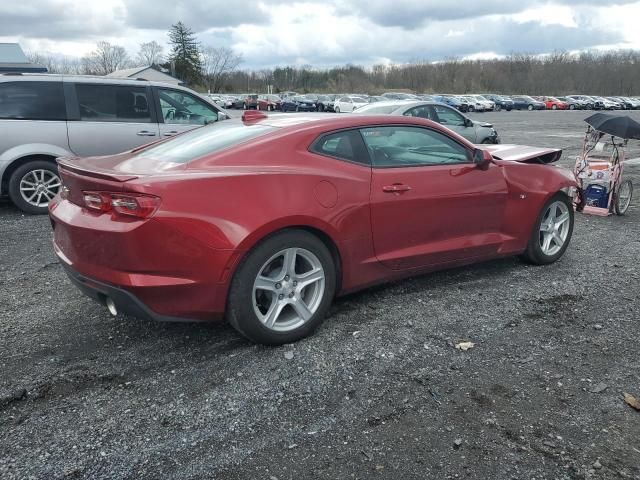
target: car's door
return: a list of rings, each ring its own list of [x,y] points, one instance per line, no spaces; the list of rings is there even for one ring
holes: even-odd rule
[[[67,126],[70,149],[78,156],[92,156],[116,154],[159,139],[159,132],[149,88],[146,86],[91,83],[76,82],[66,89],[70,108],[69,119]]]
[[[161,87],[153,87],[156,104],[159,114],[159,129],[161,137],[169,137],[222,119],[223,114],[214,107],[203,100],[183,90]]]
[[[505,239],[501,233],[503,213],[507,196],[507,186],[501,167],[491,163],[485,170],[476,167],[471,160],[472,152],[449,136],[435,130],[415,126],[397,125],[393,126],[379,126],[361,129],[362,136],[372,159],[373,170],[370,202],[374,245],[377,258],[388,267],[394,269],[407,269],[447,263],[459,260],[496,254]]]

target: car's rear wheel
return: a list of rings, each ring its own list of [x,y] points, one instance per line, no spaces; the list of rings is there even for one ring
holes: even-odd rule
[[[552,105],[552,110],[557,110],[558,106],[557,108],[557,105],[553,104],[555,105]]]
[[[336,269],[331,253],[321,240],[309,232],[297,230],[287,230],[268,238],[255,247],[241,263],[232,282],[228,300],[227,317],[231,325],[247,338],[257,343],[276,345],[297,341],[313,332],[323,320],[332,302],[336,287]]]
[[[334,113],[340,113],[340,108],[336,106],[334,111],[336,112]]]
[[[570,111],[571,110],[575,110],[575,105],[571,104],[569,106]]]
[[[632,199],[633,191],[633,186],[631,180],[624,180],[619,186],[615,193],[614,206],[615,213],[618,215],[624,215],[628,209],[630,205]]]
[[[534,109],[533,105],[528,105],[527,109],[530,111],[532,111]]]
[[[27,163],[17,168],[10,177],[9,184],[9,196],[13,203],[21,210],[27,213],[34,214],[43,214],[47,213],[48,204],[58,192],[61,186],[61,181],[55,164],[44,160],[36,160]]]
[[[569,198],[563,193],[557,193],[546,203],[540,212],[526,250],[523,255],[523,259],[531,263],[539,265],[549,264],[558,260],[564,253],[569,245],[573,230],[574,220],[574,210]]]

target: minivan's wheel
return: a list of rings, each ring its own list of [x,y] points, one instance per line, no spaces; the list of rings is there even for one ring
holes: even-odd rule
[[[528,105],[527,109],[530,111],[532,111],[534,109],[533,105]]]
[[[336,288],[336,269],[331,253],[322,241],[310,233],[298,230],[286,230],[264,240],[251,251],[238,268],[230,287],[227,310],[227,317],[231,325],[247,338],[257,343],[277,345],[296,341],[310,334],[323,320],[332,302]]]
[[[527,249],[523,255],[523,259],[534,264],[541,265],[553,263],[561,257],[567,249],[572,235],[574,222],[574,211],[571,202],[564,193],[557,193],[543,206],[535,225]]]
[[[54,163],[42,160],[36,160],[27,163],[16,169],[11,176],[9,182],[9,196],[13,203],[21,210],[27,213],[34,214],[46,214],[49,201],[53,199],[61,187],[61,180],[58,174],[57,168]]]
[[[624,215],[629,207],[632,199],[633,191],[633,186],[631,180],[624,180],[619,186],[615,193],[614,204],[615,213],[618,215]]]

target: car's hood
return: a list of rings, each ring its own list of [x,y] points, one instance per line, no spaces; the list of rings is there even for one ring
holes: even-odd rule
[[[475,121],[473,121],[474,125],[480,127],[489,128],[493,128],[493,124],[485,122]]]
[[[496,145],[482,145],[478,147],[489,151],[493,157],[499,160],[522,162],[523,163],[541,163],[546,164],[555,162],[561,157],[562,149],[536,147],[510,144],[498,144]]]

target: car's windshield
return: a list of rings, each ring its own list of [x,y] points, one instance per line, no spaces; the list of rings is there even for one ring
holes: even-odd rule
[[[195,159],[242,143],[275,130],[275,128],[267,125],[247,125],[230,122],[222,122],[217,124],[195,129],[167,141],[152,145],[138,152],[136,156],[142,158],[152,158],[158,161],[165,161],[171,163],[186,163]]]

